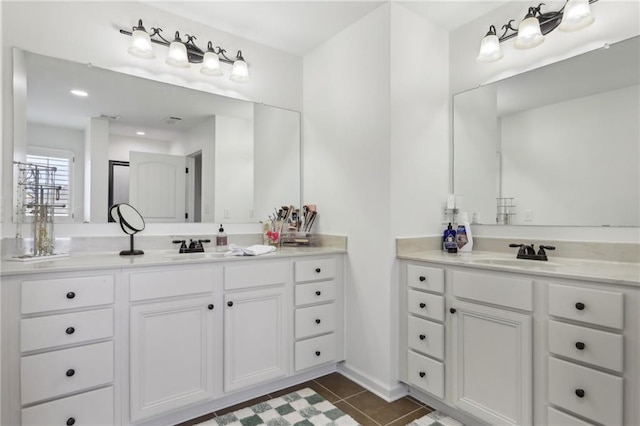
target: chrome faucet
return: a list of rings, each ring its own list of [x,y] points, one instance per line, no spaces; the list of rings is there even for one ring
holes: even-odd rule
[[[509,247],[519,247],[519,250],[517,254],[517,258],[520,259],[547,261],[548,259],[547,255],[545,250],[555,250],[555,246],[545,245],[540,245],[537,254],[535,250],[534,244],[529,245],[521,244],[513,244],[509,244]]]

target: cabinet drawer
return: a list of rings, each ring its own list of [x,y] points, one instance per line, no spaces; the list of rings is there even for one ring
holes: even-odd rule
[[[453,293],[456,297],[489,303],[516,309],[531,311],[533,310],[533,284],[532,280],[476,273],[453,271]]]
[[[623,294],[616,292],[567,286],[554,284],[550,284],[548,293],[549,309],[550,315],[582,322],[618,329],[622,329],[624,313],[623,308]]]
[[[444,271],[441,269],[409,264],[411,265],[407,265],[407,286],[439,293],[444,293]]]
[[[444,398],[444,364],[408,350],[408,380],[410,384],[415,386],[440,398]]]
[[[412,316],[408,317],[408,345],[410,348],[442,360],[444,359],[444,326],[430,321]]]
[[[554,358],[548,357],[548,394],[549,402],[600,423],[608,425],[621,425],[623,418],[623,379],[618,377]],[[585,392],[582,397],[577,394],[581,391]]]
[[[315,303],[332,301],[335,300],[336,294],[336,283],[333,279],[329,281],[324,281],[305,284],[299,284],[295,286],[295,302],[296,306],[305,305]]]
[[[240,265],[226,266],[224,270],[224,287],[228,290],[273,285],[281,285],[290,281],[290,268],[288,262],[261,262],[253,264],[244,264]]]
[[[129,274],[129,281],[130,301],[136,301],[154,299],[158,298],[182,296],[197,294],[209,293],[213,291],[215,282],[215,268],[210,266],[192,266],[188,268],[181,268],[173,267],[169,269],[136,272]]]
[[[325,259],[320,259],[296,261],[294,265],[295,277],[295,282],[300,282],[329,279],[336,277],[336,260],[332,258],[327,258]]]
[[[298,309],[295,312],[295,338],[298,339],[320,334],[330,332],[335,330],[335,324],[336,312],[335,303],[328,304]]]
[[[445,305],[443,296],[426,293],[413,290],[408,290],[408,308],[409,312],[418,315],[440,321],[444,321],[444,309]]]
[[[547,426],[594,426],[590,423],[587,423],[568,414],[559,411],[551,407],[548,407],[547,412]]]
[[[114,374],[114,359],[113,342],[105,342],[91,345],[22,357],[21,362],[21,382],[22,404],[28,404],[44,399],[112,382]]]
[[[21,286],[21,313],[26,314],[58,310],[111,304],[114,300],[114,276],[109,275],[93,276],[27,281],[23,282]]]
[[[336,335],[333,333],[301,341],[295,343],[295,370],[298,371],[319,365],[331,361],[336,361]]]
[[[623,372],[623,337],[617,334],[569,324],[553,321],[549,321],[549,351],[559,355],[619,372]]]
[[[20,327],[21,338],[20,345],[23,352],[88,341],[112,337],[114,327],[113,308],[103,309],[25,319],[21,320]]]
[[[77,426],[110,426],[116,424],[114,420],[114,391],[112,386],[105,388],[89,392],[30,407],[22,410],[22,426],[58,425],[73,424]]]

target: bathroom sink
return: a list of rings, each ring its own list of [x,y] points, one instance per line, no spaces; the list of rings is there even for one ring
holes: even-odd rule
[[[473,259],[471,263],[489,265],[522,267],[526,268],[537,267],[541,268],[548,267],[553,267],[560,266],[559,264],[547,261],[541,261],[524,259],[510,258],[481,258],[477,259]]]
[[[175,260],[184,260],[205,259],[214,259],[221,258],[225,257],[225,252],[201,252],[199,253],[174,253],[166,255],[166,257]]]

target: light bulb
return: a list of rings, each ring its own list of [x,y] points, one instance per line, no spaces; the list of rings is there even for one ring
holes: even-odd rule
[[[166,62],[168,65],[180,68],[189,68],[190,66],[188,59],[186,47],[180,38],[178,32],[176,32],[175,40],[170,43],[168,56]]]
[[[488,63],[497,61],[502,59],[503,55],[500,45],[499,40],[495,32],[495,27],[491,26],[489,31],[486,35],[481,41],[480,51],[476,61],[480,63]]]
[[[203,58],[202,66],[200,70],[201,73],[206,75],[213,76],[219,76],[224,75],[220,67],[220,62],[218,56],[213,49],[211,42],[209,42],[207,51],[204,53]]]
[[[592,24],[595,19],[591,14],[589,0],[569,0],[566,4],[564,8],[562,20],[558,28],[559,30],[567,32],[580,30]]]
[[[146,59],[151,59],[155,58],[155,54],[152,48],[150,36],[146,31],[142,24],[142,20],[139,19],[138,26],[133,28],[131,44],[127,50],[127,52],[133,56]]]
[[[529,15],[519,24],[517,37],[513,47],[519,49],[529,49],[538,46],[544,42],[545,37],[542,35],[539,22],[535,16]]]
[[[239,51],[236,59],[233,64],[232,72],[230,76],[230,80],[239,83],[245,83],[249,81],[248,66],[243,57],[242,56],[241,51]]]

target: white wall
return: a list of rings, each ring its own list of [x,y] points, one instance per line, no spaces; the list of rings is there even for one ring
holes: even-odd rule
[[[12,143],[12,68],[11,47],[16,47],[42,54],[83,63],[89,63],[104,68],[218,94],[299,110],[302,104],[302,61],[300,57],[282,52],[171,14],[144,3],[133,1],[114,2],[108,1],[65,2],[51,1],[1,1],[2,11],[2,48],[0,56],[2,63],[3,174],[2,191],[4,202],[2,236],[12,236],[15,228],[10,222],[12,198],[11,160],[13,156]],[[189,70],[178,70],[164,65],[165,48],[158,46],[156,60],[147,61],[132,57],[125,52],[131,38],[119,33],[119,29],[131,29],[141,17],[146,27],[162,27],[167,35],[176,30],[195,35],[205,44],[209,38],[230,51],[241,49],[250,66],[251,81],[245,85],[232,84],[226,77],[217,79],[201,75],[196,67]],[[104,235],[118,235],[122,233],[116,226],[91,224],[87,225],[56,225],[56,235],[84,235],[88,233]],[[210,225],[203,224],[152,224],[145,229],[145,234],[186,233],[216,232]],[[261,232],[257,220],[255,225],[237,225],[230,228],[230,232]],[[225,71],[229,73],[231,68],[223,64]]]
[[[162,154],[172,154],[170,142],[129,136],[110,134],[108,142],[108,159],[118,161],[129,161],[129,155],[130,151],[144,152]]]
[[[107,222],[108,208],[108,161],[104,161],[108,157],[109,135],[109,122],[103,119],[93,118],[90,121],[86,131],[86,141],[89,143],[85,145],[85,159],[89,158],[85,164],[85,176],[91,176],[85,183],[85,187],[90,186],[90,204],[89,217],[85,214],[85,219],[91,222],[102,223]],[[87,197],[87,191],[85,191],[85,197]],[[104,196],[96,196],[101,193]]]

